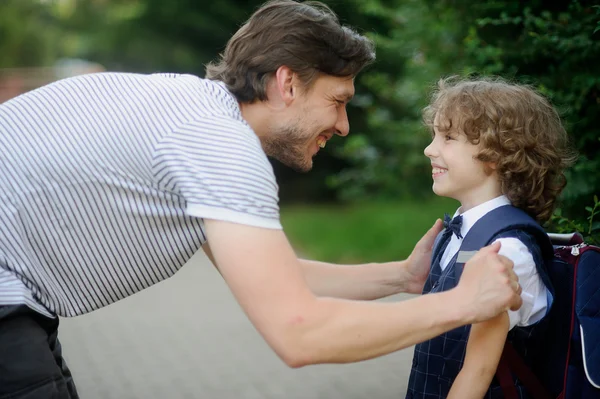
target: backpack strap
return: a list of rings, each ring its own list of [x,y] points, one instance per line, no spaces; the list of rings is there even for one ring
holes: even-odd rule
[[[501,389],[503,393],[504,399],[520,399],[518,394],[516,388],[512,374],[511,369],[508,358],[505,354],[506,348],[509,345],[513,346],[509,342],[505,342],[505,346],[498,365],[497,370],[495,375],[497,379]]]
[[[519,399],[512,377],[512,372],[520,380],[533,399],[554,399],[544,386],[539,379],[527,365],[511,343],[507,341],[503,350],[496,374],[502,389],[505,399]],[[511,386],[507,387],[509,381]]]
[[[496,236],[504,232],[517,229],[522,230],[533,235],[537,242],[540,246],[544,259],[550,259],[553,255],[553,247],[547,235],[540,225],[530,216],[522,210],[511,205],[505,205],[497,208],[489,212],[477,221],[469,231],[461,244],[457,257],[455,268],[459,278],[462,273],[463,266],[478,250],[490,244]]]

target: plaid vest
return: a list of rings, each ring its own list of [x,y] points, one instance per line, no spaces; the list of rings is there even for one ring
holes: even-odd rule
[[[454,380],[457,376],[463,364],[470,330],[470,324],[453,330],[415,346],[414,354],[407,392],[406,399],[439,399],[446,398]],[[456,267],[457,253],[451,260],[445,269],[441,271],[440,260],[452,235],[442,235],[442,239],[432,257],[432,264],[429,276],[424,286],[423,294],[441,292],[456,287],[462,271]],[[545,324],[543,319],[531,326],[513,328],[509,333],[507,338],[524,358],[527,363],[543,348],[536,347],[536,335],[543,333]],[[541,251],[534,238],[525,232],[518,230],[512,230],[499,235],[495,238],[505,238],[512,237],[517,238],[525,244],[531,252],[539,273],[544,273],[543,260]],[[499,399],[505,397],[495,377],[484,398],[489,399]],[[520,382],[515,377],[515,385],[520,398],[525,399],[530,397]],[[544,275],[542,280],[547,281]]]

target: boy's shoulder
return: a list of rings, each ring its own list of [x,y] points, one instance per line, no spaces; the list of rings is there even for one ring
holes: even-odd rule
[[[543,263],[553,257],[553,246],[545,231],[532,217],[522,210],[511,205],[502,205],[488,212],[475,222],[465,236],[461,243],[456,256],[456,262],[458,266],[463,265],[482,248],[491,244],[498,239],[515,238],[521,242],[529,251],[533,255],[536,266],[541,268]],[[518,248],[511,252],[518,253]],[[434,253],[439,249],[435,246]],[[463,270],[459,266],[456,270]]]
[[[489,245],[495,240],[501,238],[516,238],[522,241],[527,245],[539,245],[543,252],[548,255],[553,252],[552,245],[545,231],[534,218],[521,209],[511,205],[503,205],[492,210],[484,215],[474,224],[465,237],[461,245],[461,251],[476,251],[485,246]]]
[[[536,237],[538,237],[529,230],[517,227],[513,229],[503,231],[492,238],[491,244],[497,240],[501,240],[504,247],[511,244],[511,247],[518,247],[518,244],[512,244],[518,241],[522,245],[531,251],[534,248],[539,248],[540,246]],[[514,239],[515,241],[510,240]]]

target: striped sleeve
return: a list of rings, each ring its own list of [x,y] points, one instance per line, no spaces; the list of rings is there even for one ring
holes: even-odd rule
[[[186,124],[162,139],[155,149],[153,160],[153,169],[154,177],[161,188],[182,196],[186,204],[186,212],[191,216],[209,219],[216,219],[259,227],[280,229],[278,199],[278,189],[272,167],[262,149],[259,140],[249,126],[241,121],[222,116],[207,116]]]

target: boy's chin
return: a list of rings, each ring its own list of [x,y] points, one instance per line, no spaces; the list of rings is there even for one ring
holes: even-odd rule
[[[448,196],[446,192],[447,191],[442,188],[441,188],[434,183],[432,187],[432,190],[435,195],[443,197],[447,197]]]
[[[460,201],[453,193],[443,189],[444,188],[436,187],[434,183],[432,190],[433,192],[436,196],[450,198],[456,200],[460,202]]]

